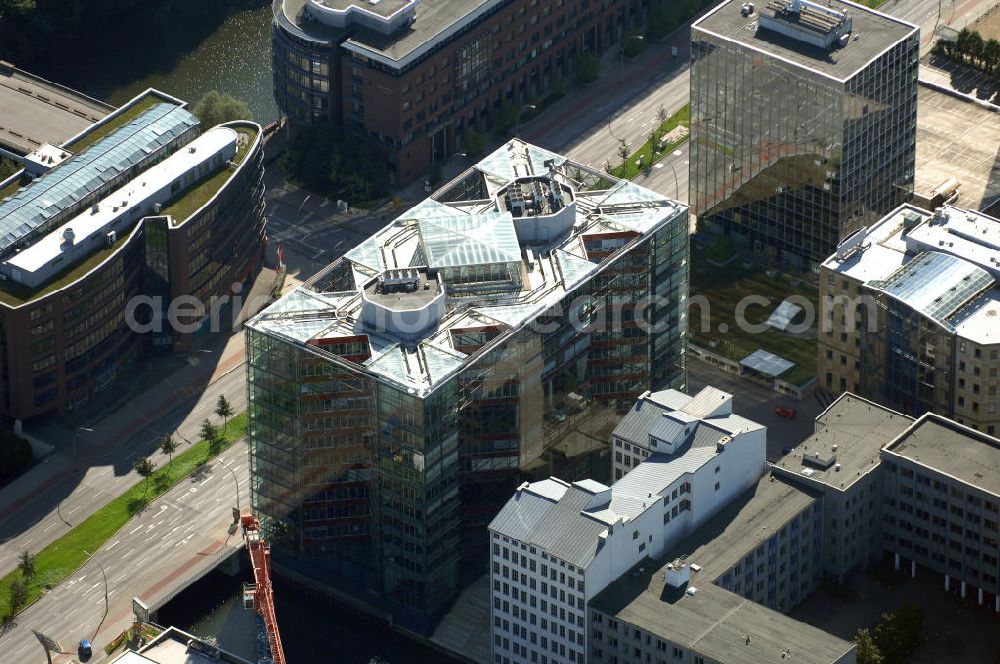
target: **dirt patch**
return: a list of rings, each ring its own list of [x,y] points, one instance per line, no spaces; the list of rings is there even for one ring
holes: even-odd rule
[[[977,19],[969,28],[980,33],[983,39],[986,40],[991,38],[1000,39],[1000,6],[995,6]]]

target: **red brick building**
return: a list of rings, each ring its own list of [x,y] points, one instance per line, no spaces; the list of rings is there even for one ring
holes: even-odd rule
[[[646,0],[370,0],[275,0],[273,34],[274,89],[277,102],[294,126],[325,119],[371,140],[388,159],[397,185],[422,177],[431,165],[462,149],[468,131],[484,132],[492,126],[499,112],[539,101],[552,90],[554,82],[571,78],[574,59],[581,52],[601,53],[638,26],[649,5]]]

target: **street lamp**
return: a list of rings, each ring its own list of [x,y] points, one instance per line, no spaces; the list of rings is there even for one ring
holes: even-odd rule
[[[100,624],[95,632],[95,637],[100,628],[107,616],[109,608],[109,604],[108,587],[106,573],[101,563],[94,558],[92,554],[84,550],[84,553],[96,563],[100,569],[102,573],[104,588],[105,611]]]
[[[236,506],[237,512],[241,512],[240,506],[239,489],[238,478],[233,470],[221,457],[217,457],[217,460],[229,471],[233,478],[236,486]]]
[[[519,131],[521,120],[522,113],[526,109],[531,110],[535,110],[538,108],[532,104],[525,104],[520,107],[517,114],[516,119],[514,136],[517,138],[519,137]]]

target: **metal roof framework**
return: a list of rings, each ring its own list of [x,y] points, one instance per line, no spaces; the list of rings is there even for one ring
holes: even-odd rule
[[[150,108],[118,129],[97,141],[83,152],[70,158],[49,172],[37,178],[14,195],[0,203],[0,254],[4,253],[26,237],[110,182],[123,172],[136,166],[180,135],[198,124],[198,120],[187,111],[173,104],[161,103]]]

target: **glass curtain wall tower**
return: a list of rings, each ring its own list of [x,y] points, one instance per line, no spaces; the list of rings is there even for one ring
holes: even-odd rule
[[[836,1],[820,5],[803,0],[772,0],[758,10],[728,0],[694,24],[692,31],[690,200],[700,230],[725,234],[744,246],[795,267],[815,269],[835,250],[838,241],[865,225],[870,225],[911,196],[914,178],[919,34],[917,27],[852,3]]]
[[[684,324],[688,285],[687,208],[626,181],[618,181],[515,139],[253,319],[247,326],[253,506],[274,549],[276,566],[425,633],[429,631],[463,586],[485,572],[488,524],[521,480],[558,474],[570,478],[609,475],[609,434],[636,396],[647,389],[681,388],[685,385]]]

